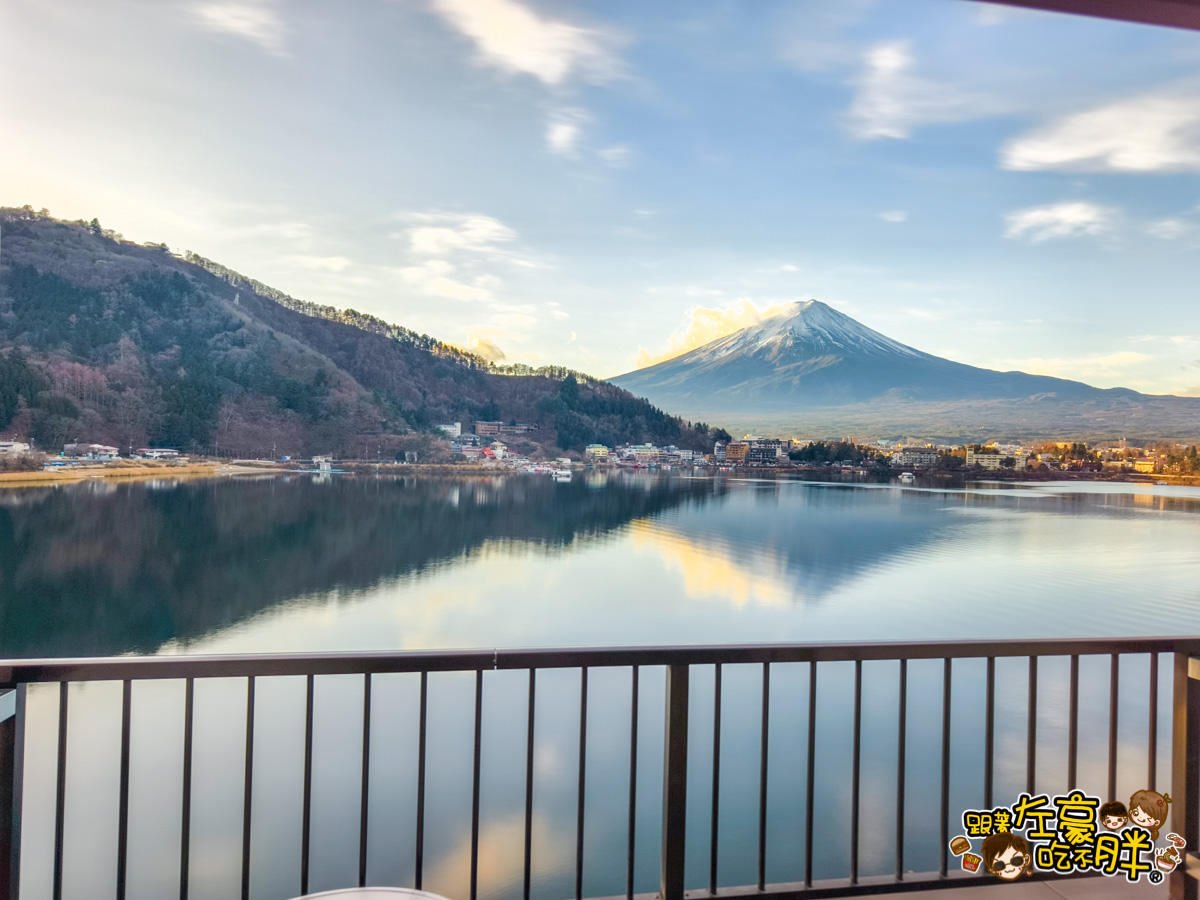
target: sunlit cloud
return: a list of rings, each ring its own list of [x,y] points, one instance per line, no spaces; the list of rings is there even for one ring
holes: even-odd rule
[[[1001,166],[1013,170],[1064,170],[1090,172],[1172,172],[1200,170],[1200,105],[1196,101],[1195,89],[1176,94],[1160,93],[1131,98],[1072,115],[1008,142],[1000,151]]]
[[[249,41],[267,52],[277,55],[283,54],[283,25],[273,2],[262,0],[258,2],[217,2],[200,4],[194,8],[195,18],[205,27],[212,31],[230,35]]]
[[[599,150],[597,154],[601,161],[606,165],[613,168],[624,168],[628,166],[631,160],[632,150],[628,145],[614,145]]]
[[[917,127],[934,123],[964,121],[994,114],[998,110],[996,102],[966,92],[955,86],[937,83],[915,74],[916,64],[909,41],[898,40],[877,43],[866,52],[853,101],[845,115],[847,126],[852,136],[865,140],[884,138],[907,139]]]
[[[621,39],[612,33],[592,27],[585,27],[550,18],[515,0],[433,0],[433,8],[440,17],[474,43],[478,61],[506,72],[532,75],[547,85],[560,85],[573,75],[595,84],[608,81],[623,75],[625,65],[616,51]]]
[[[464,349],[493,363],[502,363],[506,361],[507,357],[504,351],[494,342],[488,338],[480,335],[470,335]]]
[[[671,334],[666,349],[659,352],[652,352],[643,347],[639,348],[637,356],[637,368],[644,368],[686,353],[724,336],[757,324],[767,318],[787,312],[794,304],[790,302],[760,308],[751,300],[743,298],[731,306],[721,308],[697,307],[690,311],[690,319],[687,325]]]
[[[902,210],[887,210],[879,213],[879,218],[891,223],[902,223],[906,221],[908,217],[907,212]]]
[[[1111,229],[1116,219],[1116,213],[1114,209],[1083,201],[1071,201],[1028,208],[1012,212],[1006,216],[1005,238],[1024,239],[1037,243],[1052,239],[1101,235]]]
[[[436,256],[463,250],[490,253],[500,250],[498,245],[510,243],[517,238],[516,232],[493,217],[480,214],[427,213],[408,216],[417,222],[428,223],[409,229],[407,233],[412,251],[419,254]]]

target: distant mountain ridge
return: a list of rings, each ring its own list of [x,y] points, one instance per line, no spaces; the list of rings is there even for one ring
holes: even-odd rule
[[[836,434],[848,427],[972,436],[980,429],[1035,433],[1122,433],[1136,427],[1200,435],[1200,398],[1152,397],[1124,388],[1102,389],[1066,379],[984,369],[934,356],[891,339],[816,299],[796,303],[786,311],[662,363],[614,377],[610,381],[661,406],[686,415],[720,418],[730,424],[785,425],[791,423]]]
[[[190,451],[248,455],[321,453],[387,459],[405,449],[439,453],[438,423],[512,419],[540,426],[531,439],[548,450],[582,450],[586,443],[652,442],[699,450],[711,443],[706,427],[696,428],[603,381],[555,367],[511,375],[494,373],[484,360],[435,339],[358,312],[304,303],[197,255],[176,256],[164,245],[136,245],[100,227],[98,222],[64,222],[29,209],[0,209],[0,435],[34,438],[41,448],[56,449],[68,441],[98,442],[120,447],[159,445]]]

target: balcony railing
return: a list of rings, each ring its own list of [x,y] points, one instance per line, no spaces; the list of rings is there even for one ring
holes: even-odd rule
[[[427,753],[431,674],[473,673],[473,703],[458,711],[474,740],[467,773],[471,786],[468,900],[479,894],[481,768],[485,759],[484,690],[503,670],[524,670],[523,721],[508,722],[508,732],[524,730],[523,898],[533,892],[533,814],[538,675],[549,670],[578,670],[578,705],[553,714],[579,716],[573,894],[582,900],[587,865],[613,867],[613,861],[585,857],[590,671],[628,670],[628,815],[626,829],[625,898],[637,894],[639,748],[646,746],[644,671],[663,671],[661,850],[658,855],[657,895],[666,900],[712,895],[731,900],[769,895],[778,899],[842,896],[990,883],[991,878],[966,878],[948,869],[948,845],[960,810],[951,807],[951,753],[955,678],[982,676],[982,808],[993,805],[997,763],[997,665],[1026,667],[1024,788],[1034,794],[1039,755],[1039,670],[1066,665],[1066,782],[1058,788],[1076,789],[1079,770],[1081,661],[1107,663],[1107,798],[1117,794],[1122,660],[1147,660],[1146,785],[1158,784],[1161,659],[1174,675],[1170,735],[1171,830],[1186,837],[1185,863],[1169,875],[1172,898],[1195,900],[1200,830],[1200,637],[1158,638],[517,650],[215,657],[165,657],[0,662],[0,900],[16,897],[31,876],[56,900],[64,894],[64,850],[68,779],[70,684],[108,681],[120,684],[117,784],[115,898],[124,900],[130,879],[131,778],[133,684],[174,679],[182,684],[182,740],[178,895],[189,897],[197,679],[243,679],[245,720],[240,821],[228,821],[227,832],[240,835],[240,896],[251,898],[253,786],[265,762],[255,756],[256,686],[261,678],[291,677],[304,686],[303,763],[298,885],[300,894],[309,892],[313,829],[314,734],[320,734],[314,700],[316,684],[331,676],[361,676],[361,792],[358,798],[357,885],[367,884],[371,826],[372,720],[385,711],[371,687],[377,676],[405,673],[417,680],[415,802],[408,811],[416,820],[412,887],[422,888],[425,873]],[[726,885],[720,879],[722,775],[723,722],[731,720],[729,703],[747,708],[746,690],[734,696],[723,681],[732,666],[757,669],[757,798],[757,850],[754,884]],[[794,847],[796,879],[784,882],[769,880],[772,695],[772,673],[800,672],[808,691],[787,691],[788,708],[800,709],[806,737],[793,758],[803,760],[803,842]],[[848,864],[838,879],[814,878],[815,788],[831,779],[818,765],[822,739],[817,697],[826,672],[849,675],[851,665],[849,783],[835,785],[849,817]],[[861,872],[864,695],[873,702],[885,688],[895,692],[894,775],[894,866],[889,874]],[[22,853],[22,830],[27,818],[28,712],[31,686],[57,684],[52,853]],[[906,869],[906,822],[929,803],[906,795],[910,749],[925,741],[940,747],[936,869],[918,874]],[[707,824],[708,884],[698,883],[694,858],[688,875],[688,829]],[[940,660],[940,689],[911,690],[910,662],[933,667]],[[711,789],[710,810],[689,809],[689,787]],[[711,740],[711,763],[688,758]],[[695,721],[711,726],[711,734],[696,734]]]

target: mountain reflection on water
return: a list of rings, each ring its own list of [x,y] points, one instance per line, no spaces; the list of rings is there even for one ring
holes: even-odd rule
[[[558,485],[545,478],[498,478],[463,480],[345,478],[321,482],[307,477],[142,484],[94,483],[0,493],[0,656],[83,656],[154,650],[168,641],[189,641],[297,597],[335,590],[353,592],[460,557],[487,542],[515,542],[557,549],[594,539],[631,522],[682,504],[708,501],[713,495],[709,483],[679,479],[619,479]]]
[[[590,472],[564,485],[536,475],[473,479],[289,477],[118,485],[99,483],[0,492],[0,656],[70,656],[141,652],[309,652],[435,648],[1061,636],[1193,633],[1198,609],[1200,488],[1090,484],[887,484]]]

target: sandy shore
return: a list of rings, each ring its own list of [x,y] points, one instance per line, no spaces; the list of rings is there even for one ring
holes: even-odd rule
[[[182,465],[154,464],[113,466],[100,464],[90,465],[67,466],[39,471],[14,471],[0,472],[0,487],[13,487],[78,482],[98,478],[106,480],[129,480],[163,478],[198,478],[222,476],[275,474],[284,471],[271,465],[219,464],[214,462]]]

